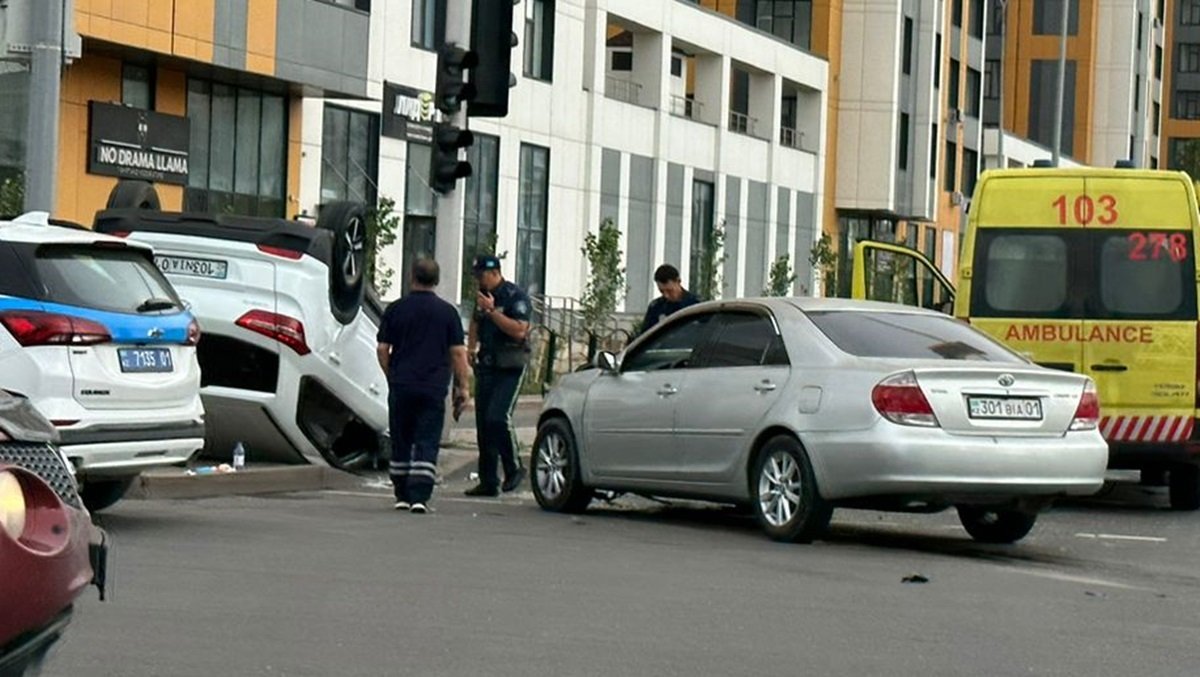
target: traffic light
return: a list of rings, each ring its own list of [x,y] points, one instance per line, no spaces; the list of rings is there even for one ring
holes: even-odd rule
[[[475,97],[476,87],[469,82],[464,82],[464,73],[478,65],[477,54],[452,44],[446,44],[438,51],[437,74],[435,92],[435,106],[443,113],[449,115],[458,112],[462,103],[470,101]]]
[[[473,171],[469,162],[459,160],[459,150],[470,147],[474,140],[472,132],[458,128],[448,124],[439,123],[434,125],[430,173],[430,187],[439,194],[446,195],[453,191],[459,179],[470,177]]]
[[[517,35],[511,31],[514,11],[513,6],[520,0],[473,0],[471,20],[471,50],[478,58],[476,63],[469,71],[469,84],[473,86],[474,97],[468,103],[469,116],[502,118],[508,115],[509,90],[516,82],[515,76],[511,73],[512,51],[518,44]]]

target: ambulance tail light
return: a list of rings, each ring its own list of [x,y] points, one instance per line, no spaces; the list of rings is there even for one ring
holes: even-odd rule
[[[1098,427],[1100,416],[1100,404],[1096,387],[1094,381],[1088,380],[1085,386],[1072,423],[1070,427],[1071,431],[1094,430]]]

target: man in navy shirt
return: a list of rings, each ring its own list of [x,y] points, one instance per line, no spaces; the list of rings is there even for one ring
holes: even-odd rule
[[[699,298],[684,288],[681,283],[679,270],[674,266],[669,264],[664,264],[657,268],[654,274],[654,279],[661,296],[650,303],[642,323],[641,332],[647,332],[668,316],[682,309],[700,302]]]
[[[532,308],[529,298],[523,290],[503,278],[499,259],[492,255],[482,255],[475,260],[473,267],[479,286],[475,312],[471,324],[468,350],[475,358],[476,423],[480,458],[478,464],[479,484],[465,493],[471,496],[498,496],[501,489],[506,492],[515,490],[523,480],[525,472],[517,455],[517,445],[511,419],[529,357],[528,336]],[[498,462],[503,465],[504,479],[502,484],[498,475]]]
[[[469,369],[462,325],[457,309],[433,293],[440,277],[439,265],[434,261],[422,258],[413,265],[412,291],[402,299],[391,304],[384,314],[379,331],[377,351],[380,365],[388,376],[390,429],[392,448],[390,471],[396,498],[395,509],[424,514],[437,477],[437,460],[445,413],[445,401],[453,370],[456,385],[455,400],[465,402],[469,395],[468,377]]]

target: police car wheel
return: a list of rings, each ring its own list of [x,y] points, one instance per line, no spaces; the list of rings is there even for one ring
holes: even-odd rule
[[[774,540],[784,542],[810,542],[826,530],[832,516],[832,506],[820,496],[812,466],[800,442],[789,435],[779,435],[767,441],[756,456],[749,482],[751,501],[756,517],[767,536]]]
[[[1011,544],[1022,539],[1032,530],[1037,518],[1037,513],[1006,509],[997,509],[974,506],[959,506],[957,510],[963,527],[974,540],[984,543],[1001,544]]]
[[[356,317],[363,302],[366,280],[367,213],[364,204],[353,202],[335,202],[322,206],[316,227],[332,232],[333,239],[333,250],[330,264],[329,291],[332,313],[340,324],[349,324]]]
[[[572,430],[568,422],[561,418],[551,418],[540,425],[535,441],[530,464],[532,475],[532,489],[539,506],[548,511],[568,513],[580,513],[587,509],[594,496],[594,492],[583,485],[578,462],[578,455]]]
[[[82,501],[87,509],[91,512],[98,512],[115,504],[123,497],[131,486],[135,478],[130,477],[116,480],[91,481],[85,480],[81,485],[79,493]]]
[[[1200,466],[1192,464],[1181,464],[1171,469],[1169,473],[1169,492],[1170,506],[1173,510],[1182,511],[1194,511],[1200,509]]]
[[[149,182],[138,180],[120,180],[110,193],[106,206],[109,209],[140,209],[157,211],[161,209],[160,199],[154,186]]]

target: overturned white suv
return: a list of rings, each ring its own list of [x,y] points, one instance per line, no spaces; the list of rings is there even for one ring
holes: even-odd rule
[[[383,309],[377,298],[365,292],[366,209],[361,203],[332,203],[322,208],[316,227],[283,219],[161,211],[154,188],[145,182],[123,181],[113,190],[107,209],[96,215],[95,230],[153,246],[155,260],[199,322],[202,335],[197,351],[201,372],[201,393],[207,415],[205,456],[227,458],[236,443],[243,442],[250,462],[322,462],[351,471],[375,465],[385,450],[387,424],[387,384],[376,358],[376,335]]]

